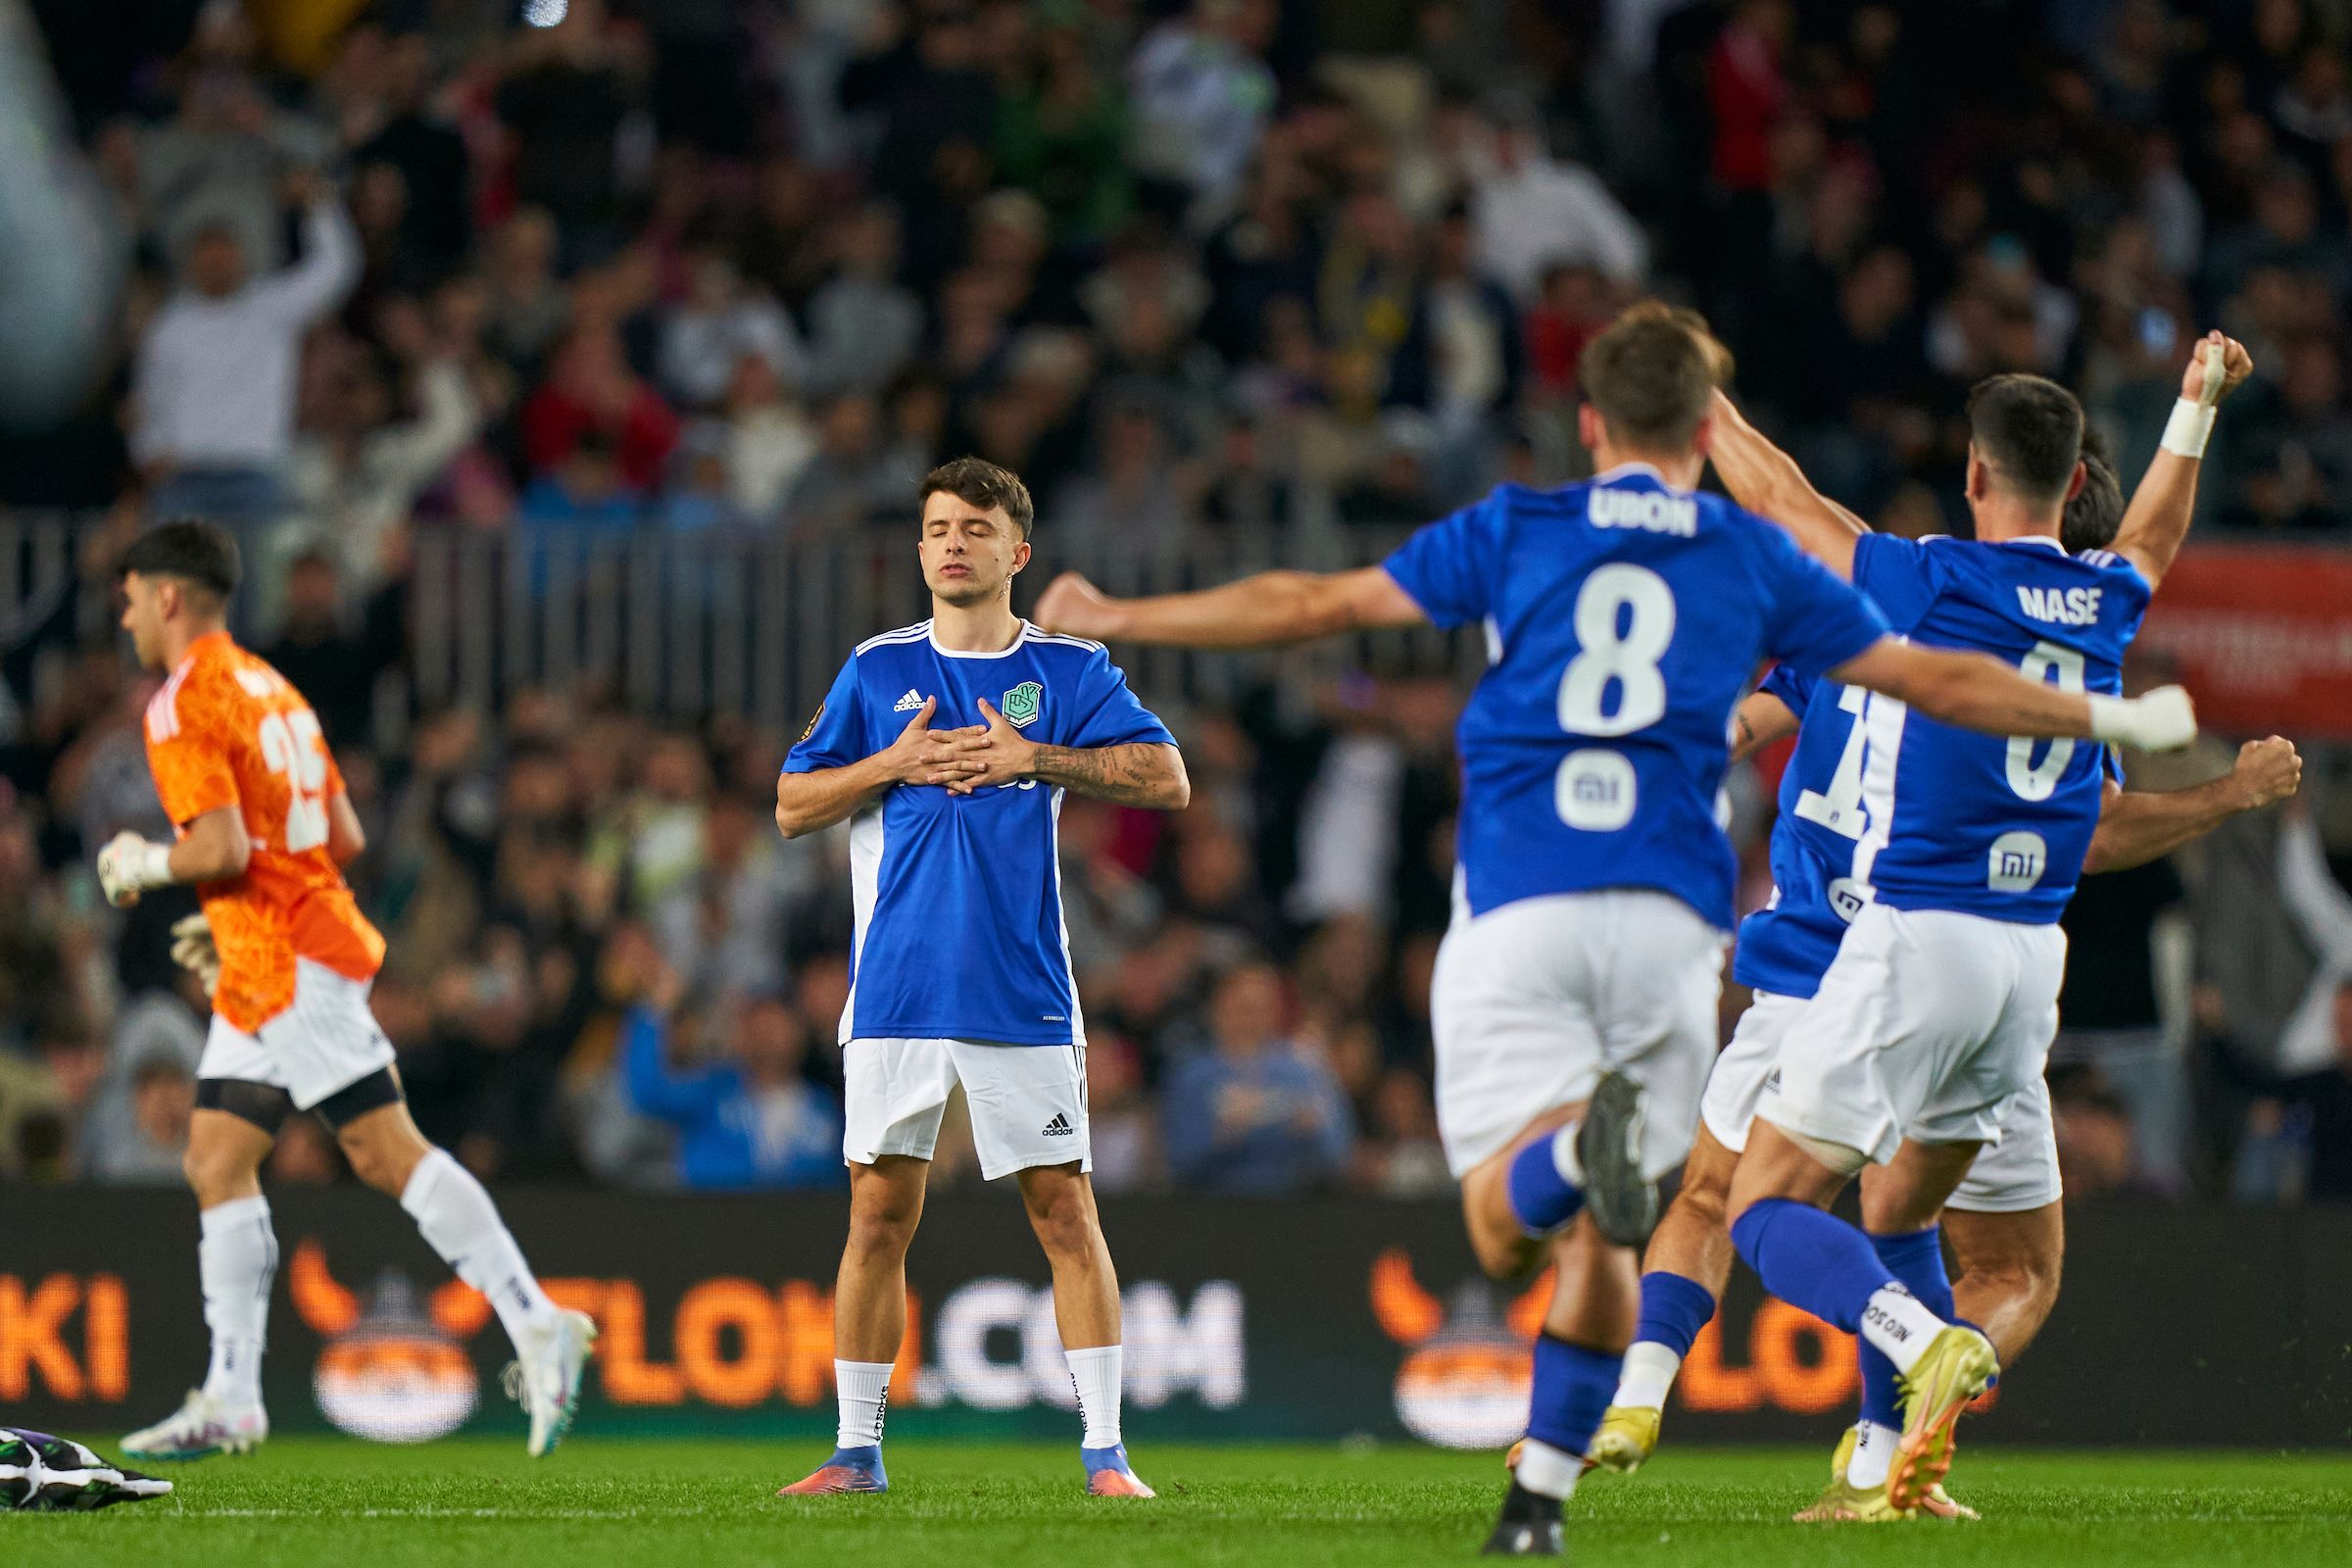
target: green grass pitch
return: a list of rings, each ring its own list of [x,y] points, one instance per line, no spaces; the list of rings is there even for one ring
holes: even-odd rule
[[[517,1442],[455,1441],[409,1449],[318,1439],[276,1439],[255,1458],[172,1467],[174,1497],[92,1515],[17,1515],[0,1522],[0,1554],[32,1568],[68,1565],[382,1568],[474,1562],[513,1568],[721,1568],[735,1564],[936,1564],[949,1568],[1213,1564],[1307,1568],[1469,1560],[1483,1540],[1502,1487],[1498,1459],[1411,1448],[1175,1447],[1137,1443],[1139,1469],[1162,1494],[1156,1501],[1087,1499],[1074,1448],[903,1441],[890,1448],[894,1491],[885,1496],[779,1500],[771,1493],[823,1457],[820,1445],[597,1441],[584,1435],[545,1461],[528,1461]],[[1749,1565],[2163,1565],[2352,1564],[2352,1456],[1964,1450],[1953,1490],[1987,1513],[1984,1523],[1797,1528],[1785,1516],[1815,1494],[1827,1468],[1825,1450],[1671,1448],[1638,1478],[1592,1477],[1571,1509],[1570,1558],[1590,1563]]]

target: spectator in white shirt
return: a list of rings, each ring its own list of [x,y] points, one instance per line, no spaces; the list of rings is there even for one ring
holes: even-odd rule
[[[245,252],[235,230],[215,224],[197,232],[186,256],[185,285],[157,313],[138,351],[132,452],[151,481],[151,508],[159,515],[193,514],[227,520],[263,520],[275,514],[281,500],[282,470],[291,451],[302,334],[342,301],[359,275],[359,247],[341,204],[311,176],[301,178],[293,191],[305,207],[303,258],[291,269],[250,279]]]
[[[1590,266],[1619,284],[1639,284],[1646,263],[1646,242],[1637,222],[1590,169],[1550,158],[1534,124],[1508,117],[1475,152],[1492,156],[1473,156],[1471,209],[1480,267],[1505,285],[1523,305],[1533,303],[1545,270],[1558,264]]]
[[[1250,162],[1277,101],[1277,82],[1261,56],[1271,39],[1277,12],[1267,0],[1196,0],[1189,14],[1163,23],[1143,39],[1128,73],[1136,121],[1132,156],[1145,174],[1172,183],[1197,203],[1196,215],[1204,222],[1220,215],[1241,192]]]
[[[681,406],[705,411],[717,405],[725,395],[743,355],[760,355],[784,384],[797,384],[803,375],[803,348],[789,316],[773,298],[746,284],[731,261],[717,251],[709,251],[694,261],[688,297],[672,309],[663,327],[660,353],[661,380]]]

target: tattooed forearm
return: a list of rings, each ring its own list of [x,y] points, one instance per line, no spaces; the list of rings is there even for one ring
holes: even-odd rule
[[[1030,774],[1038,779],[1080,794],[1126,805],[1178,810],[1189,802],[1189,782],[1177,748],[1152,741],[1084,749],[1038,745]]]

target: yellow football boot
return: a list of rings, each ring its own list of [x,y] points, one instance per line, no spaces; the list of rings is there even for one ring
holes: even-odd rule
[[[1794,1517],[1801,1522],[1870,1520],[1910,1517],[1890,1508],[1886,1513],[1842,1511],[1815,1512],[1838,1502],[1858,1439],[1857,1429],[1849,1426],[1842,1434],[1833,1455],[1832,1472],[1833,1485],[1811,1507]],[[1941,1484],[1935,1486],[1916,1513],[1938,1519],[1976,1520],[1981,1517],[1977,1510],[1952,1498]],[[1846,1494],[1861,1495],[1856,1489],[1847,1489]]]
[[[1659,1438],[1662,1410],[1652,1407],[1612,1405],[1606,1410],[1588,1448],[1587,1457],[1595,1465],[1624,1475],[1636,1472],[1653,1453]]]
[[[1965,1405],[1983,1392],[1999,1368],[1990,1341],[1975,1329],[1953,1324],[1939,1333],[1910,1371],[1899,1379],[1905,1420],[1888,1472],[1887,1491],[1893,1505],[1906,1510],[1922,1506],[1949,1469],[1953,1452],[1953,1428]]]

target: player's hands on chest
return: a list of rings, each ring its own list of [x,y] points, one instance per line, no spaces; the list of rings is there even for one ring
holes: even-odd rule
[[[986,786],[1012,786],[1028,781],[1034,774],[1039,747],[1006,720],[1004,713],[982,697],[976,703],[984,721],[981,725],[956,732],[955,757],[959,775],[947,784],[952,794],[969,795]]]
[[[878,756],[889,777],[898,784],[951,786],[971,776],[975,767],[961,757],[957,744],[977,734],[979,729],[936,729],[931,726],[938,707],[936,698],[924,698],[911,713],[894,741]]]

